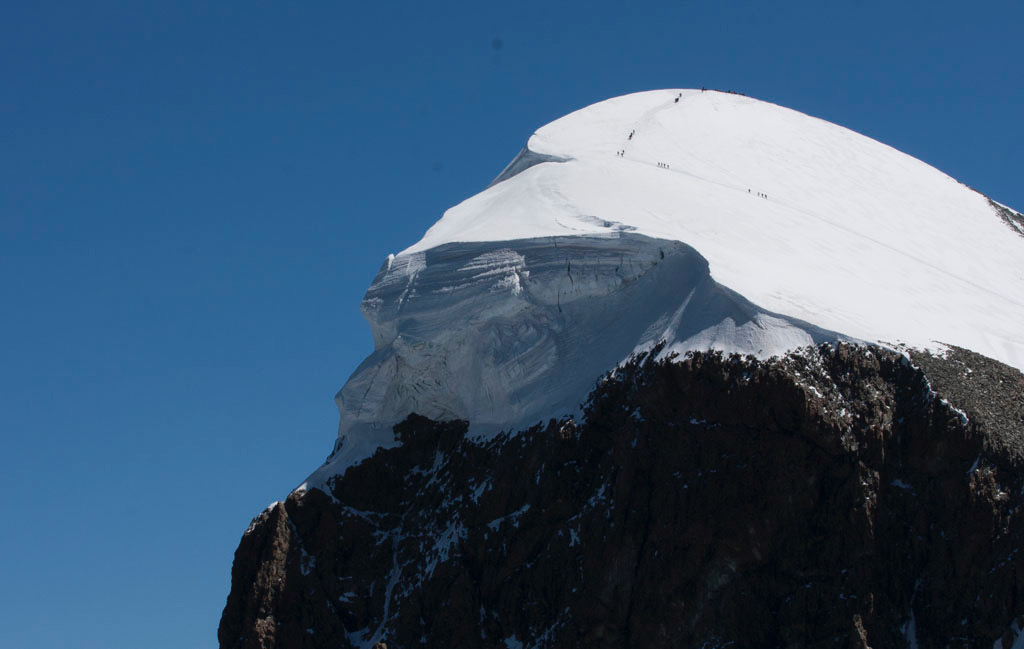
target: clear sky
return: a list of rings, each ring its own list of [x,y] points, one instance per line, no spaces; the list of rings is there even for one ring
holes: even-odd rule
[[[5,503],[0,542],[0,648],[211,648],[228,589],[233,550],[250,519],[301,481],[330,452],[338,422],[332,396],[372,346],[358,302],[386,255],[409,246],[451,205],[481,190],[519,150],[534,129],[568,112],[607,97],[661,87],[707,87],[736,90],[842,124],[916,156],[999,201],[1024,210],[1024,11],[1017,2],[637,2],[376,3],[7,2],[0,25],[0,481]]]

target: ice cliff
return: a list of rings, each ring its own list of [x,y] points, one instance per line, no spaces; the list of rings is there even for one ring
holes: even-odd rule
[[[305,484],[318,485],[381,448],[396,445],[391,427],[412,411],[434,419],[468,419],[471,434],[488,435],[576,412],[597,378],[635,353],[664,341],[663,353],[716,349],[767,358],[811,343],[851,340],[934,348],[941,342],[969,349],[1024,369],[1024,237],[1011,227],[1019,216],[922,162],[845,128],[772,104],[737,95],[699,90],[660,90],[619,97],[579,110],[540,129],[487,189],[452,208],[416,244],[387,259],[364,298],[363,311],[372,327],[375,349],[336,396],[341,416],[336,452]]]

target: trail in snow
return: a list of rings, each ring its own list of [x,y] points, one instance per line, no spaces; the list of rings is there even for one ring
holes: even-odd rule
[[[1024,368],[1024,335],[1017,323],[1024,321],[1024,241],[1010,233],[984,197],[937,170],[890,147],[833,124],[751,98],[724,93],[676,90],[641,93],[613,99],[579,110],[538,130],[527,145],[538,154],[560,156],[565,162],[535,166],[450,209],[408,253],[451,242],[514,240],[529,237],[602,234],[601,222],[614,222],[646,236],[686,242],[708,259],[713,278],[757,304],[860,339],[900,341],[923,348],[938,340],[962,346]]]
[[[657,167],[658,163],[640,159],[630,159],[624,156],[622,160],[657,168],[665,172],[681,174],[734,191],[741,194],[745,193],[755,200],[773,200],[775,204],[779,205],[811,217],[854,236],[858,237],[878,246],[886,248],[897,254],[905,256],[916,262],[929,267],[935,271],[975,289],[986,292],[995,297],[1024,308],[1024,303],[1014,298],[960,276],[956,275],[941,267],[924,259],[919,258],[895,246],[823,216],[810,210],[784,200],[763,198],[760,194],[767,194],[761,190],[756,190],[754,194],[751,187],[743,188],[742,184],[729,184],[708,179],[690,171],[673,166],[667,167]]]

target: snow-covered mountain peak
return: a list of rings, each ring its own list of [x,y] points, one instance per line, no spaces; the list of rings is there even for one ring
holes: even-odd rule
[[[664,340],[666,353],[708,348],[766,357],[814,342],[847,339],[934,347],[938,341],[964,347],[1024,369],[1024,237],[1011,227],[1018,217],[923,162],[842,127],[776,105],[733,94],[695,90],[660,90],[615,98],[584,108],[542,127],[488,188],[447,211],[421,240],[384,263],[362,304],[374,333],[375,349],[336,397],[341,413],[339,445],[330,462],[311,478],[314,484],[394,441],[389,427],[413,411],[434,418],[465,418],[478,434],[524,427],[548,417],[572,413],[599,375],[634,353]]]
[[[1016,323],[1024,321],[1024,242],[999,216],[988,199],[934,168],[888,146],[844,128],[776,105],[735,94],[696,90],[658,90],[615,98],[584,108],[542,127],[530,139],[523,155],[564,160],[530,166],[450,209],[406,254],[453,242],[512,240],[548,236],[608,236],[622,230],[688,243],[709,261],[712,277],[758,304],[861,339],[899,341],[927,347],[937,340],[961,345],[1024,368],[1024,339]]]

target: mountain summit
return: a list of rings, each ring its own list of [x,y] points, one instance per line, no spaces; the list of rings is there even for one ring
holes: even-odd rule
[[[542,419],[574,414],[596,378],[633,355],[663,342],[661,355],[711,349],[766,358],[811,344],[848,340],[936,350],[942,343],[966,348],[1022,369],[1024,363],[1024,219],[919,160],[842,127],[776,105],[735,94],[695,90],[661,90],[622,96],[589,106],[542,127],[488,188],[447,211],[421,240],[385,262],[362,302],[376,347],[336,397],[341,414],[338,446],[329,463],[309,480],[312,486],[395,441],[390,428],[412,411],[436,419],[468,419],[475,435],[526,427]]]
[[[1024,297],[1024,217],[903,153],[835,125],[741,95],[666,89],[622,97],[590,106],[539,129],[487,189],[451,209],[415,244],[384,262],[362,302],[376,346],[337,395],[341,416],[335,452],[299,488],[252,520],[235,554],[231,586],[218,634],[222,649],[473,647],[534,649],[723,647],[1024,647]]]

